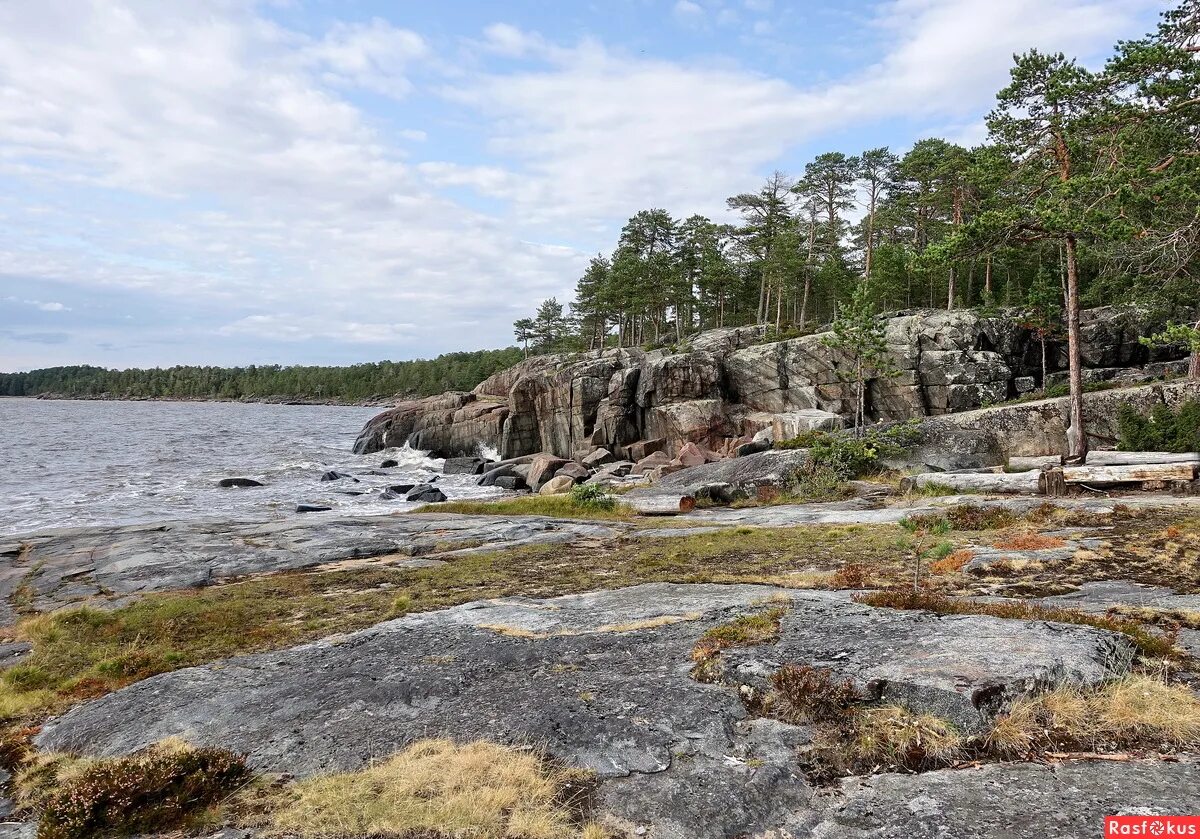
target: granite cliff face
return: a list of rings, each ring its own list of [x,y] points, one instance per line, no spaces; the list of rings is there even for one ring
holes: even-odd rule
[[[615,452],[639,440],[663,439],[671,456],[688,441],[725,454],[769,428],[776,439],[794,436],[804,429],[838,427],[854,408],[849,358],[825,344],[826,332],[771,343],[766,326],[705,331],[670,350],[620,349],[535,357],[490,377],[470,392],[454,392],[400,404],[372,419],[356,441],[355,452],[364,453],[406,444],[446,457],[474,453],[482,446],[495,448],[503,459],[541,452],[573,458],[601,446]],[[868,382],[867,413],[872,420],[898,420],[968,411],[1035,389],[1041,376],[1041,347],[1013,312],[988,318],[972,311],[921,310],[895,315],[886,321],[886,339],[897,375]],[[1084,363],[1100,370],[1172,360],[1170,351],[1149,350],[1136,340],[1157,326],[1137,310],[1106,307],[1086,312],[1083,319]],[[1065,347],[1050,345],[1050,371],[1065,368]]]

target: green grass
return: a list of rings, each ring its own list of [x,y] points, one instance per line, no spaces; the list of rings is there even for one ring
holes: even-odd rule
[[[569,494],[549,495],[530,494],[496,501],[453,501],[424,506],[414,512],[419,513],[454,513],[468,515],[504,516],[521,515],[531,515],[566,518],[605,520],[626,520],[633,517],[633,512],[619,504],[609,509],[577,500]]]

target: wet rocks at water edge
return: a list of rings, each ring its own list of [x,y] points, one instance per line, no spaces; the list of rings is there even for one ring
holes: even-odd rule
[[[456,457],[445,459],[443,467],[443,475],[477,475],[483,473],[491,461],[478,457]]]
[[[331,470],[324,473],[320,476],[320,482],[325,482],[336,481],[346,479],[351,479],[357,483],[358,479],[347,473],[340,472],[335,470]]]
[[[431,484],[421,484],[412,488],[405,496],[405,500],[410,502],[431,503],[437,503],[446,501],[447,497],[441,490]]]
[[[297,513],[305,513],[329,511],[333,509],[331,506],[318,504],[301,503],[296,506],[295,511]]]
[[[225,478],[218,481],[218,487],[223,488],[248,488],[265,486],[264,484],[256,480],[242,477],[235,477],[231,478]]]

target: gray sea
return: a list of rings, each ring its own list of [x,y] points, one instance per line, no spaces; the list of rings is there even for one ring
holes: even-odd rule
[[[80,401],[0,398],[0,533],[11,534],[56,527],[222,517],[245,521],[294,516],[297,503],[328,504],[341,514],[366,515],[409,509],[416,505],[380,499],[387,485],[421,482],[437,476],[437,483],[451,499],[495,496],[502,491],[476,486],[472,477],[440,475],[442,462],[410,449],[393,449],[365,456],[351,455],[351,444],[366,421],[381,410],[376,408],[227,403]],[[266,486],[240,489],[217,488],[219,478],[247,476]],[[328,470],[349,471],[358,480],[321,481],[319,477]],[[399,460],[398,468],[377,470],[383,459]]]

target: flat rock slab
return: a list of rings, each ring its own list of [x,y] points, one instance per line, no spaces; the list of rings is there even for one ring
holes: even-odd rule
[[[941,839],[1054,837],[1058,839],[1094,839],[1103,835],[1104,816],[1120,814],[1188,815],[1200,812],[1200,765],[1190,759],[1177,762],[1149,761],[1111,762],[1070,762],[1057,765],[1022,763],[993,764],[967,770],[944,770],[914,775],[889,774],[841,782],[841,796],[806,814],[801,814],[776,836],[817,837],[824,839]]]
[[[540,745],[557,758],[599,773],[601,808],[632,825],[652,827],[655,839],[714,839],[769,830],[809,807],[812,793],[799,774],[794,749],[808,740],[807,729],[749,718],[733,685],[700,684],[689,677],[691,648],[704,630],[787,597],[793,601],[779,644],[738,651],[733,667],[743,681],[761,679],[782,662],[814,663],[877,686],[883,695],[960,717],[979,717],[972,698],[983,688],[1011,694],[1040,683],[1095,681],[1105,676],[1124,643],[1111,633],[1071,626],[964,616],[948,618],[862,606],[835,592],[806,592],[751,585],[682,585],[662,583],[541,600],[514,598],[479,602],[398,619],[343,637],[157,676],[76,708],[44,726],[37,747],[101,755],[125,754],[172,735],[245,752],[255,767],[303,776],[335,769],[356,769],[419,738],[435,736]]]
[[[806,663],[832,670],[839,678],[850,678],[867,698],[926,711],[951,721],[962,731],[977,732],[1017,695],[1062,684],[1091,685],[1128,670],[1136,650],[1125,636],[1073,625],[1033,621],[1021,621],[973,615],[938,615],[928,612],[881,609],[812,595],[796,600],[797,606],[782,617],[780,642],[772,647],[728,650],[722,660],[726,680],[764,689],[771,674],[783,663]]]
[[[32,608],[47,611],[74,603],[215,584],[250,575],[310,568],[353,559],[372,558],[404,564],[411,558],[467,544],[495,549],[587,538],[609,538],[621,531],[615,527],[591,522],[534,517],[513,518],[443,514],[406,514],[372,517],[307,517],[267,522],[187,521],[164,524],[63,529],[30,535],[0,548],[0,599],[6,600],[18,587],[25,586],[33,593]]]
[[[1112,608],[1122,606],[1151,608],[1169,610],[1200,611],[1200,595],[1179,594],[1168,588],[1141,584],[1125,580],[1083,582],[1076,591],[1038,599],[1032,602],[1051,607],[1071,608],[1090,613],[1103,613]]]

